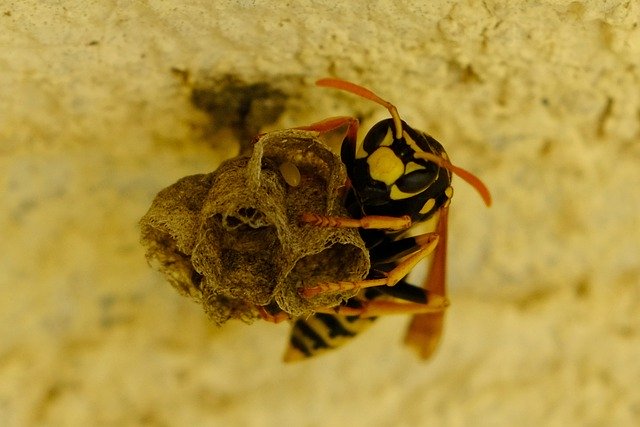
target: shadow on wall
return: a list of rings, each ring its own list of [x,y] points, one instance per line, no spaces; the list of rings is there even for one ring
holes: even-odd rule
[[[192,79],[189,71],[173,68],[172,72],[181,78],[191,91],[190,98],[193,105],[211,117],[211,124],[208,133],[214,133],[222,129],[229,129],[240,143],[240,153],[245,154],[251,151],[252,142],[255,136],[267,126],[276,122],[285,110],[292,93],[296,93],[303,83],[301,78],[292,76],[268,77],[269,79],[248,81],[235,75],[228,74],[216,76],[205,76]]]

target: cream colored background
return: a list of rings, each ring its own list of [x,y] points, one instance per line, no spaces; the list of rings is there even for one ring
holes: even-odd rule
[[[329,2],[305,0],[278,7],[271,1],[2,1],[0,8],[0,424],[10,426],[53,425],[388,426],[637,425],[640,414],[640,1],[429,1]],[[211,171],[236,149],[230,138],[206,136],[207,117],[189,104],[188,89],[170,69],[188,70],[193,78],[231,73],[257,83],[284,78],[299,79],[279,127],[309,123],[331,115],[362,114],[383,118],[385,111],[352,96],[312,86],[317,77],[338,76],[361,83],[396,103],[405,120],[441,139],[454,161],[480,175],[493,190],[495,206],[487,210],[469,187],[458,181],[453,205],[449,267],[453,301],[443,345],[433,362],[421,365],[399,342],[406,318],[388,318],[340,352],[294,366],[280,364],[288,326],[230,324],[219,330],[208,323],[199,307],[178,295],[144,261],[136,224],[156,192],[184,175]]]

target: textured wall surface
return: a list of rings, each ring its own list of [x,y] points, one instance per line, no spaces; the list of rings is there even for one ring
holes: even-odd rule
[[[7,426],[55,425],[440,426],[637,425],[640,415],[640,91],[640,1],[429,1],[329,2],[305,0],[279,8],[271,1],[40,2],[3,0],[0,5],[0,420]],[[337,76],[366,85],[396,104],[407,121],[440,139],[456,163],[480,175],[493,191],[495,205],[487,210],[470,188],[458,180],[451,215],[449,272],[452,300],[444,343],[432,363],[420,363],[399,343],[406,318],[386,318],[343,350],[302,364],[284,365],[279,362],[289,328],[285,325],[232,323],[219,330],[208,322],[200,307],[181,297],[145,263],[136,225],[157,191],[185,175],[208,172],[238,149],[233,132],[212,129],[211,118],[189,102],[192,86],[225,75],[284,88],[287,108],[273,128],[306,124],[331,115],[360,115],[366,127],[386,111],[355,97],[312,86],[316,77]]]

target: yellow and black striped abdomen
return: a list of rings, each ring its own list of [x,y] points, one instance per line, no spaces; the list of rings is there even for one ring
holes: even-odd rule
[[[290,362],[316,356],[326,351],[334,349],[346,343],[355,336],[369,327],[375,318],[362,318],[358,316],[347,316],[323,313],[316,313],[308,317],[296,319],[293,323],[288,347],[284,356],[285,361]]]

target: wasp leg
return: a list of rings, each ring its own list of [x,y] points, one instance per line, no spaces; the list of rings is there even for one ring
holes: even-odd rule
[[[313,131],[321,133],[326,133],[337,129],[346,125],[347,127],[346,137],[353,138],[353,140],[357,140],[357,133],[359,125],[358,118],[347,116],[338,116],[325,119],[321,121],[304,126],[296,127],[293,129]]]
[[[341,158],[347,170],[351,170],[352,165],[355,160],[355,155],[357,148],[357,134],[359,126],[359,122],[357,118],[346,116],[339,116],[326,119],[316,123],[306,126],[297,127],[296,129],[314,131],[321,133],[326,133],[334,130],[346,125],[347,129],[341,146]]]
[[[286,320],[290,320],[291,318],[289,314],[281,310],[274,313],[271,313],[266,306],[257,306],[256,308],[261,319],[273,323],[280,323]]]
[[[419,245],[417,250],[411,254],[407,256],[390,271],[385,273],[385,277],[377,279],[367,279],[356,281],[343,281],[322,283],[309,287],[300,289],[300,294],[305,298],[310,298],[319,294],[380,286],[393,286],[403,278],[422,260],[431,253],[438,245],[439,238],[437,233],[426,233],[415,238]],[[441,292],[436,295],[444,295]]]
[[[357,118],[348,116],[339,116],[330,118],[305,126],[296,127],[295,129],[319,132],[321,134],[330,132],[346,125],[347,129],[341,146],[341,158],[347,169],[350,170],[352,165],[355,160],[355,155],[357,147],[357,134],[359,126],[359,122]]]
[[[371,229],[398,230],[402,230],[410,227],[412,223],[411,218],[407,215],[401,217],[379,216],[375,215],[365,216],[359,219],[349,218],[351,217],[327,216],[306,212],[301,215],[300,221],[312,225],[326,227],[356,228]]]
[[[251,144],[251,146],[255,145],[265,134],[266,133],[258,133],[258,134],[254,136],[250,144]]]
[[[423,235],[408,237],[395,240],[387,235],[384,236],[369,249],[369,255],[371,260],[372,268],[379,269],[386,271],[391,269],[395,266],[395,262],[416,251],[419,247],[425,243],[425,239],[429,239],[429,234]],[[387,267],[390,263],[391,265]]]
[[[473,187],[478,193],[488,208],[492,203],[492,197],[490,192],[486,185],[476,176],[464,169],[454,165],[448,160],[433,154],[424,152],[422,153],[416,153],[415,156],[421,158],[431,161],[455,174]]]
[[[443,332],[444,320],[444,311],[439,313],[428,313],[415,315],[412,319],[405,336],[405,344],[416,350],[419,356],[423,359],[428,359],[434,352],[437,348]],[[440,236],[439,242],[434,254],[426,281],[425,279],[424,287],[430,298],[446,298],[446,265],[447,243],[448,213],[448,206],[441,209],[436,229],[436,233]]]

